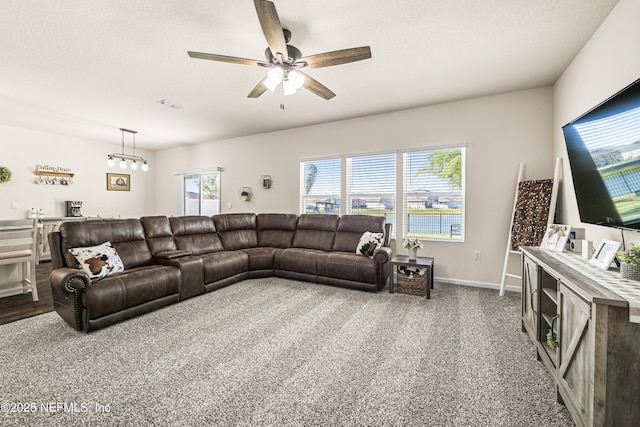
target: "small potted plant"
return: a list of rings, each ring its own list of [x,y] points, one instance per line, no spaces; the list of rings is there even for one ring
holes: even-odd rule
[[[10,181],[11,177],[12,174],[10,169],[4,166],[0,166],[0,183],[4,183]]]
[[[555,333],[550,329],[546,335],[546,339],[547,345],[551,348],[555,349],[557,346],[557,337]]]
[[[422,242],[419,239],[415,238],[404,240],[403,247],[409,250],[409,259],[411,260],[415,260],[417,256],[417,253],[418,249],[422,249],[424,247]]]
[[[617,256],[621,263],[620,268],[621,277],[626,279],[635,280],[640,280],[640,246],[630,243],[629,249],[618,252]]]
[[[241,191],[240,195],[243,201],[249,201],[251,197],[251,195],[248,189],[247,188],[243,188]]]

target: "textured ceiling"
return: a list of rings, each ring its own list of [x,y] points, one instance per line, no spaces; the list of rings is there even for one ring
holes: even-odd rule
[[[188,58],[187,50],[264,60],[265,43],[252,0],[107,0],[64,0],[60,1],[20,0],[0,4],[0,123],[88,139],[119,144],[121,127],[137,130],[136,145],[152,150],[259,133],[553,84],[616,4],[618,0],[418,0],[388,1],[374,0],[274,1],[283,26],[292,31],[292,43],[306,56],[327,51],[370,45],[373,59],[306,72],[338,94],[328,102],[303,89],[293,96],[267,92],[256,100],[245,96],[266,75],[263,68]],[[178,111],[156,103],[163,98],[184,107]]]

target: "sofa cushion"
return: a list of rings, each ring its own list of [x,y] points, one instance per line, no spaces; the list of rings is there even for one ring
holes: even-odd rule
[[[333,252],[335,253],[325,253],[317,255],[317,276],[337,278],[350,281],[376,284],[378,275],[378,263],[368,257],[353,253]]]
[[[87,318],[92,320],[170,295],[179,293],[181,280],[179,269],[171,266],[145,266],[147,267],[134,268],[102,279],[87,287],[83,294],[82,303],[87,311]]]
[[[149,248],[153,256],[155,256],[161,252],[173,251],[177,250],[169,220],[166,216],[149,216],[140,218],[143,226]]]
[[[152,264],[152,256],[146,241],[144,230],[139,219],[111,219],[109,220],[96,220],[63,222],[60,228],[62,251],[65,257],[65,261],[68,266],[76,266],[75,257],[67,251],[72,248],[96,246],[106,242],[111,242],[122,261],[125,270],[146,265]]]
[[[383,246],[384,237],[384,233],[374,233],[367,231],[362,234],[362,235],[356,248],[356,253],[373,258],[374,253],[377,248]]]
[[[303,273],[313,275],[317,275],[317,271],[316,260],[319,254],[323,254],[323,251],[310,249],[298,248],[290,248],[276,251],[274,254],[274,270],[280,270],[292,272]]]
[[[295,233],[298,220],[297,214],[258,214],[257,219],[257,228],[258,246],[264,247],[283,248],[287,248],[291,247]]]
[[[216,230],[212,217],[202,216],[182,216],[180,217],[173,217],[169,218],[171,228],[177,249],[191,251],[192,254],[196,255],[221,251],[224,249]]]
[[[309,214],[302,214],[298,220],[297,227],[292,246],[296,248],[303,248],[327,251],[331,251],[334,243],[335,233],[338,223],[339,216],[335,215]],[[355,252],[355,244],[351,251]]]
[[[203,255],[202,257],[204,269],[204,280],[205,284],[213,283],[248,271],[249,259],[247,253],[240,251],[224,251]]]
[[[92,279],[100,278],[123,271],[124,267],[121,259],[109,241],[97,246],[73,248],[68,250],[75,258],[78,264],[89,276]]]
[[[272,270],[274,261],[274,253],[280,249],[272,247],[258,247],[254,248],[247,248],[242,250],[247,253],[248,257],[248,271],[265,270]]]
[[[223,246],[225,250],[235,250],[256,247],[257,245],[256,215],[251,213],[240,213],[238,214],[222,214],[213,216],[213,220]]]
[[[362,215],[345,215],[340,217],[335,239],[332,249],[335,252],[347,252],[354,253],[357,249],[361,238],[364,232],[381,233],[385,233],[385,217]]]

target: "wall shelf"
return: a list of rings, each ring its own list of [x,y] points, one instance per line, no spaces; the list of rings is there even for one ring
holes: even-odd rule
[[[67,177],[71,178],[74,177],[74,173],[68,172],[56,172],[40,170],[36,170],[34,175],[41,176],[46,176],[63,177]]]

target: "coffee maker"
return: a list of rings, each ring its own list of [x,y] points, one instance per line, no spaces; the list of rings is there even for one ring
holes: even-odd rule
[[[66,206],[66,216],[69,217],[82,217],[81,209],[82,205],[82,201],[67,201],[65,202]]]

